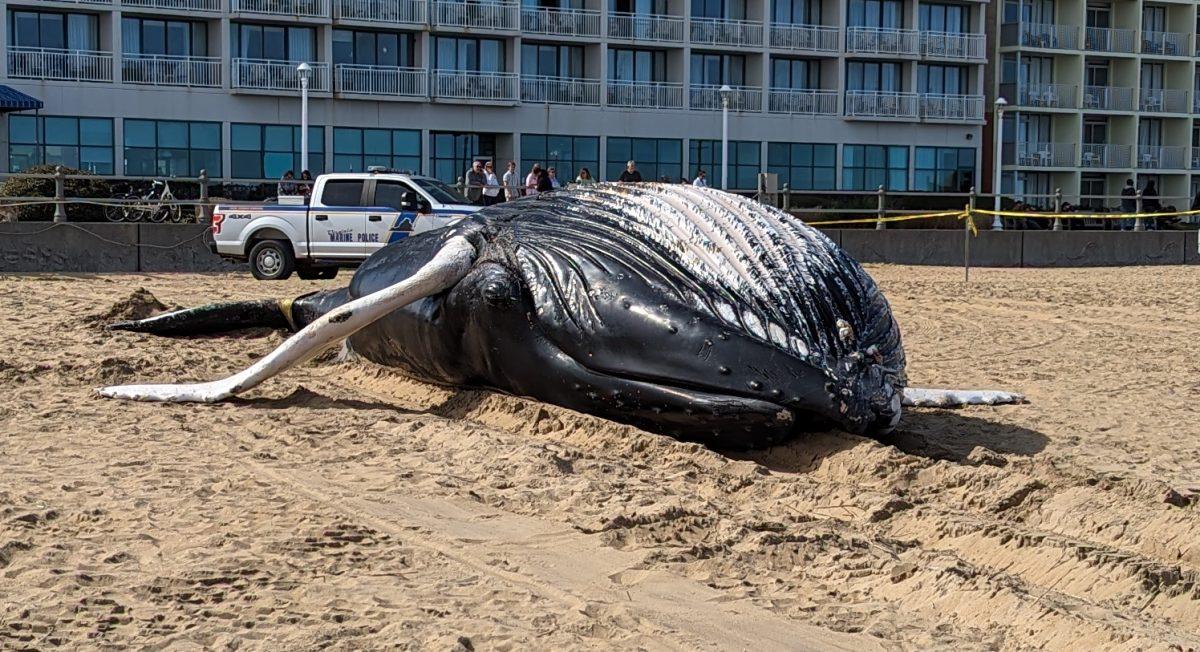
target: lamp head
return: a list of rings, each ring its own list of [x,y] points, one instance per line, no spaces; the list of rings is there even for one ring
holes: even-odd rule
[[[1003,97],[998,97],[994,102],[995,109],[1000,112],[1004,111],[1008,104],[1007,100]]]
[[[302,80],[308,80],[311,76],[311,66],[306,62],[301,62],[296,68]]]

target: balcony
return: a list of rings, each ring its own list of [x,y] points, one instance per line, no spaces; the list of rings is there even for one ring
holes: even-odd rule
[[[647,82],[608,80],[607,85],[607,104],[614,107],[678,109],[683,109],[683,84],[673,82]]]
[[[350,20],[389,25],[410,25],[414,26],[426,24],[428,19],[426,0],[333,0],[333,8],[334,18],[340,20]]]
[[[1129,169],[1132,164],[1132,146],[1128,145],[1084,143],[1082,147],[1080,167],[1092,169],[1098,168],[1105,169]]]
[[[353,94],[424,99],[428,94],[428,75],[424,68],[375,66],[351,64],[337,64],[334,69],[335,90],[341,94]]]
[[[1162,169],[1179,170],[1186,169],[1185,160],[1189,153],[1189,148],[1184,146],[1138,146],[1137,169]]]
[[[520,20],[520,8],[518,3],[510,1],[493,1],[484,3],[466,2],[459,0],[433,0],[434,22],[437,26],[506,31],[518,31]],[[515,80],[512,85],[515,94]]]
[[[1025,142],[1017,142],[1015,150],[1015,165],[1022,167],[1028,167],[1047,168],[1051,167],[1074,168],[1076,164],[1075,143]]]
[[[848,27],[846,33],[846,49],[847,53],[872,54],[903,55],[916,55],[919,51],[918,31],[887,28],[863,27]]]
[[[236,58],[232,60],[232,75],[231,86],[235,89],[269,91],[298,91],[300,87],[300,78],[296,68],[298,63],[286,61]],[[310,63],[311,71],[309,89],[315,92],[329,92],[329,66],[324,63]]]
[[[601,93],[601,84],[600,80],[579,78],[522,75],[520,81],[520,93],[522,102],[553,104],[599,106]]]
[[[289,16],[313,18],[321,18],[329,16],[329,5],[328,0],[230,0],[230,10],[234,13],[280,16]]]
[[[643,15],[631,13],[611,12],[608,16],[608,36],[613,39],[665,42],[682,42],[684,35],[684,18],[666,15],[650,14]]]
[[[921,94],[920,99],[921,119],[931,121],[962,122],[979,122],[983,121],[984,97],[979,95]]]
[[[837,115],[837,101],[838,95],[837,91],[815,90],[771,89],[768,95],[768,111],[772,113],[807,115]]]
[[[161,86],[196,87],[216,88],[221,86],[221,59],[216,57],[197,57],[133,54],[126,53],[122,55],[121,63],[122,79],[125,83]]]
[[[111,82],[113,78],[113,55],[107,52],[21,47],[8,47],[7,66],[9,78],[87,82]]]
[[[1139,90],[1139,101],[1138,105],[1139,111],[1154,113],[1188,113],[1187,95],[1186,91],[1179,89],[1148,89],[1144,88]]]
[[[123,0],[121,4],[125,7],[147,8],[196,12],[208,12],[219,13],[224,11],[224,0]]]
[[[432,82],[432,94],[435,98],[480,101],[505,102],[516,102],[518,98],[518,76],[514,73],[446,70],[435,70],[431,72]]]
[[[689,105],[692,110],[722,110],[722,94],[719,86],[694,84],[689,87]],[[746,112],[756,112],[761,111],[762,101],[762,90],[758,88],[739,86],[733,86],[729,96],[729,109],[733,111]]]
[[[786,24],[771,24],[770,29],[770,46],[773,48],[804,52],[822,52],[837,53],[839,49],[839,28],[814,25]]]
[[[524,7],[521,11],[521,30],[526,33],[546,35],[590,37],[600,37],[602,12],[589,10],[532,8]]]
[[[1135,52],[1135,31],[1131,29],[1124,29],[1093,27],[1084,27],[1084,49],[1093,52],[1120,53],[1131,54]]]
[[[1001,45],[1063,50],[1079,50],[1079,27],[1050,24],[1026,23],[1004,23],[1001,27]]]
[[[893,92],[848,90],[845,95],[845,114],[849,117],[863,118],[916,119],[918,115],[919,96],[914,93],[905,93]]]
[[[1083,97],[1083,108],[1086,112],[1090,110],[1109,111],[1133,111],[1133,89],[1129,87],[1085,86]]]
[[[922,56],[928,58],[958,60],[986,60],[986,40],[984,34],[969,34],[961,33],[921,31],[920,36],[920,48]]]
[[[1073,109],[1077,108],[1077,86],[1073,85],[1048,83],[1030,84],[1018,87],[1012,84],[1001,84],[1000,94],[1016,106],[1034,108]]]
[[[1173,56],[1189,56],[1191,51],[1188,46],[1188,33],[1171,32],[1143,31],[1141,35],[1141,53],[1150,55]]]
[[[691,40],[693,44],[702,44],[736,46],[761,46],[763,42],[763,23],[751,21],[692,17],[691,22]]]

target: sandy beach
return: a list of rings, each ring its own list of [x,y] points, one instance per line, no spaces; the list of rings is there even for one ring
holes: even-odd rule
[[[329,355],[269,381],[246,397],[216,405],[141,404],[100,399],[92,391],[101,384],[212,379],[242,369],[284,339],[271,330],[230,337],[170,339],[102,330],[110,320],[218,300],[289,296],[347,281],[261,283],[243,275],[0,276],[0,649],[399,649],[410,650],[717,649],[1191,650],[1200,641],[1200,267],[974,270],[967,286],[959,269],[871,266],[902,326],[912,385],[1018,390],[1030,397],[1024,406],[908,411],[897,433],[881,441],[828,431],[760,452],[726,454],[521,398],[423,385],[381,368]]]

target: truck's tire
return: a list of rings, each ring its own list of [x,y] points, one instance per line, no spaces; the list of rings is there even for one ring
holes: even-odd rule
[[[336,277],[339,271],[337,267],[307,267],[301,266],[296,269],[297,274],[301,279],[308,280],[323,280],[332,279]]]
[[[295,260],[290,245],[286,241],[272,240],[262,240],[252,247],[249,254],[249,261],[252,273],[255,278],[261,280],[283,280],[289,278],[295,269]]]

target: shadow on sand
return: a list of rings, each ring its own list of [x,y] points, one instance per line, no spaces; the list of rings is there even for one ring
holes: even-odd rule
[[[414,414],[424,411],[408,409],[389,402],[336,398],[315,392],[304,387],[299,387],[288,395],[280,398],[261,397],[251,398],[234,397],[227,400],[228,403],[259,409],[285,409],[294,407],[308,409],[326,410],[330,409],[361,410],[379,409],[408,414]]]

